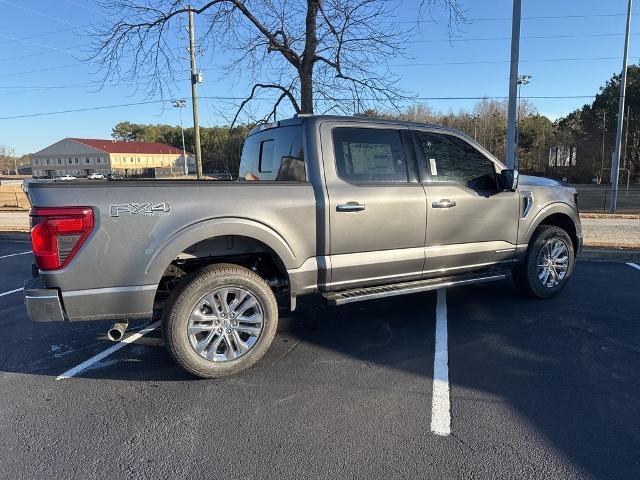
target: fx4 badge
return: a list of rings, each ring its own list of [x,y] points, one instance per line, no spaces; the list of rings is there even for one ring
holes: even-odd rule
[[[110,205],[110,216],[114,217],[118,217],[122,214],[127,214],[149,216],[159,216],[168,215],[170,212],[170,208],[169,203],[165,202],[163,203],[133,203],[114,205]]]

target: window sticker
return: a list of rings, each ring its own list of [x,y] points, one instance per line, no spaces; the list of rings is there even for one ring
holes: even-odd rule
[[[437,176],[438,175],[437,170],[436,161],[433,157],[429,159],[431,175],[433,176]]]

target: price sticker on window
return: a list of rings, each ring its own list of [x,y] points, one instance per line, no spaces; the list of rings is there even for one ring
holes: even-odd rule
[[[430,158],[429,160],[430,166],[430,171],[432,176],[436,176],[438,175],[437,170],[436,161],[434,158]]]

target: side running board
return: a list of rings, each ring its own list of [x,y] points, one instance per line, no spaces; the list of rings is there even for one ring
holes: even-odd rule
[[[505,273],[485,272],[480,273],[437,278],[429,279],[378,286],[366,287],[340,291],[323,293],[323,296],[329,305],[338,305],[393,296],[434,290],[439,288],[482,283],[504,279],[508,276]]]

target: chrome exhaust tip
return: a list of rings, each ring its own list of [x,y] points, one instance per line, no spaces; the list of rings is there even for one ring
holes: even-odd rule
[[[107,335],[108,339],[115,342],[120,341],[124,335],[125,332],[128,327],[128,322],[118,322],[113,324],[113,326],[108,330]]]

